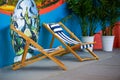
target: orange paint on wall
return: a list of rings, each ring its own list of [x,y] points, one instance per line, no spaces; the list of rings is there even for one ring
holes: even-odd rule
[[[53,10],[58,7],[64,3],[64,0],[59,0],[58,2],[46,8],[41,9],[39,12],[39,14],[44,14]]]

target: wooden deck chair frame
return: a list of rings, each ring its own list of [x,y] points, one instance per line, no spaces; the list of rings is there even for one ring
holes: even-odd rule
[[[90,44],[94,44],[94,42],[83,43],[74,35],[75,34],[71,32],[62,22],[58,22],[59,26],[60,24],[61,26],[65,31],[66,29],[66,33],[67,31],[70,35],[72,39],[73,38],[77,41],[81,43],[79,44],[77,44],[73,46],[71,46],[68,44],[67,44],[60,38],[56,35],[55,34],[53,31],[53,30],[50,29],[46,23],[43,23],[43,27],[44,27],[52,34],[52,38],[51,42],[50,47],[52,47],[54,40],[54,38],[57,38],[66,48],[64,53],[62,54],[68,53],[72,53],[79,61],[92,60],[98,60],[99,58],[95,53],[88,48],[85,49],[92,55],[92,58],[88,57],[84,58],[81,58],[76,52],[75,53],[76,49],[80,48],[81,45]]]
[[[56,55],[63,51],[65,49],[61,47],[60,48],[60,49],[50,53],[48,53],[45,51],[44,50],[41,46],[28,37],[22,32],[16,29],[15,28],[13,25],[10,26],[11,30],[12,30],[17,33],[24,39],[26,40],[26,44],[24,50],[23,57],[22,55],[22,60],[19,62],[17,62],[13,64],[13,68],[11,69],[15,70],[19,69],[23,67],[27,66],[27,65],[37,61],[41,60],[45,58],[49,58],[50,59],[54,62],[60,67],[64,70],[66,70],[67,69],[63,63],[54,56]],[[36,56],[34,56],[31,58],[26,60],[26,57],[28,50],[30,44],[34,46],[34,47],[38,49],[39,53],[40,52],[42,53]]]

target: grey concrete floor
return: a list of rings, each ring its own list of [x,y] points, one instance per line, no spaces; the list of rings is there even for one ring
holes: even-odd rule
[[[66,65],[67,69],[67,71],[64,71],[55,64],[55,63],[48,59],[45,59],[32,64],[26,67],[20,69],[16,71],[13,71],[11,68],[11,66],[5,67],[0,69],[0,80],[120,80],[120,47],[119,49],[115,49],[111,52],[106,52],[99,50],[95,50],[94,52],[101,58],[97,61],[98,60],[93,60],[89,61],[79,62],[73,55],[69,54],[62,57],[56,57],[58,58]],[[82,52],[78,52],[79,55],[84,56],[90,56],[86,53]]]

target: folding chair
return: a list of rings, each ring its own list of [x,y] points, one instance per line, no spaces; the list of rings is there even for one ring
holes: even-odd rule
[[[94,52],[89,49],[89,47],[92,47],[94,43],[95,42],[91,42],[83,43],[69,30],[63,23],[59,22],[60,23],[52,23],[46,24],[48,23],[43,23],[43,25],[53,36],[52,35],[52,40],[50,46],[51,47],[52,47],[54,40],[54,38],[57,38],[66,48],[64,53],[62,53],[62,55],[66,53],[70,53],[69,52],[73,54],[79,61],[90,60],[94,60],[92,59],[96,60],[94,59],[98,60],[99,58]],[[75,51],[79,48],[82,49],[86,49],[92,56],[93,57],[88,57],[84,58],[80,57]],[[70,37],[65,34],[63,30],[63,29],[70,34]]]
[[[28,37],[22,32],[18,30],[12,25],[10,26],[11,30],[13,30],[15,32],[25,40],[26,42],[23,55],[22,56],[22,60],[13,64],[13,70],[16,70],[23,67],[27,66],[27,65],[32,63],[43,59],[48,58],[52,60],[54,62],[64,70],[66,70],[67,69],[63,63],[59,60],[56,58],[55,59],[55,55],[60,54],[63,50],[64,52],[64,47],[63,49],[60,45],[58,48],[59,49],[48,49],[46,50],[44,49],[37,43],[30,38]],[[40,54],[39,54],[36,56],[31,57],[31,58],[26,60],[26,56],[29,48],[30,48],[30,45],[35,46],[31,48],[34,48],[35,51],[35,49],[38,50],[40,52],[42,53]]]

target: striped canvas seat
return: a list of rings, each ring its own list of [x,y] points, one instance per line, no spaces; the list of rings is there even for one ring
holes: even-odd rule
[[[77,41],[71,38],[64,33],[62,28],[61,25],[53,23],[51,24],[47,24],[50,29],[60,38],[66,43],[71,44],[79,44],[80,43],[81,44],[80,48],[83,49],[91,47],[93,47],[93,44],[85,44]]]
[[[62,49],[60,47],[62,46],[59,46],[55,48],[44,49],[43,51],[47,52],[48,53],[54,52],[54,51]],[[40,51],[38,49],[32,46],[29,46],[30,49],[37,51]]]

